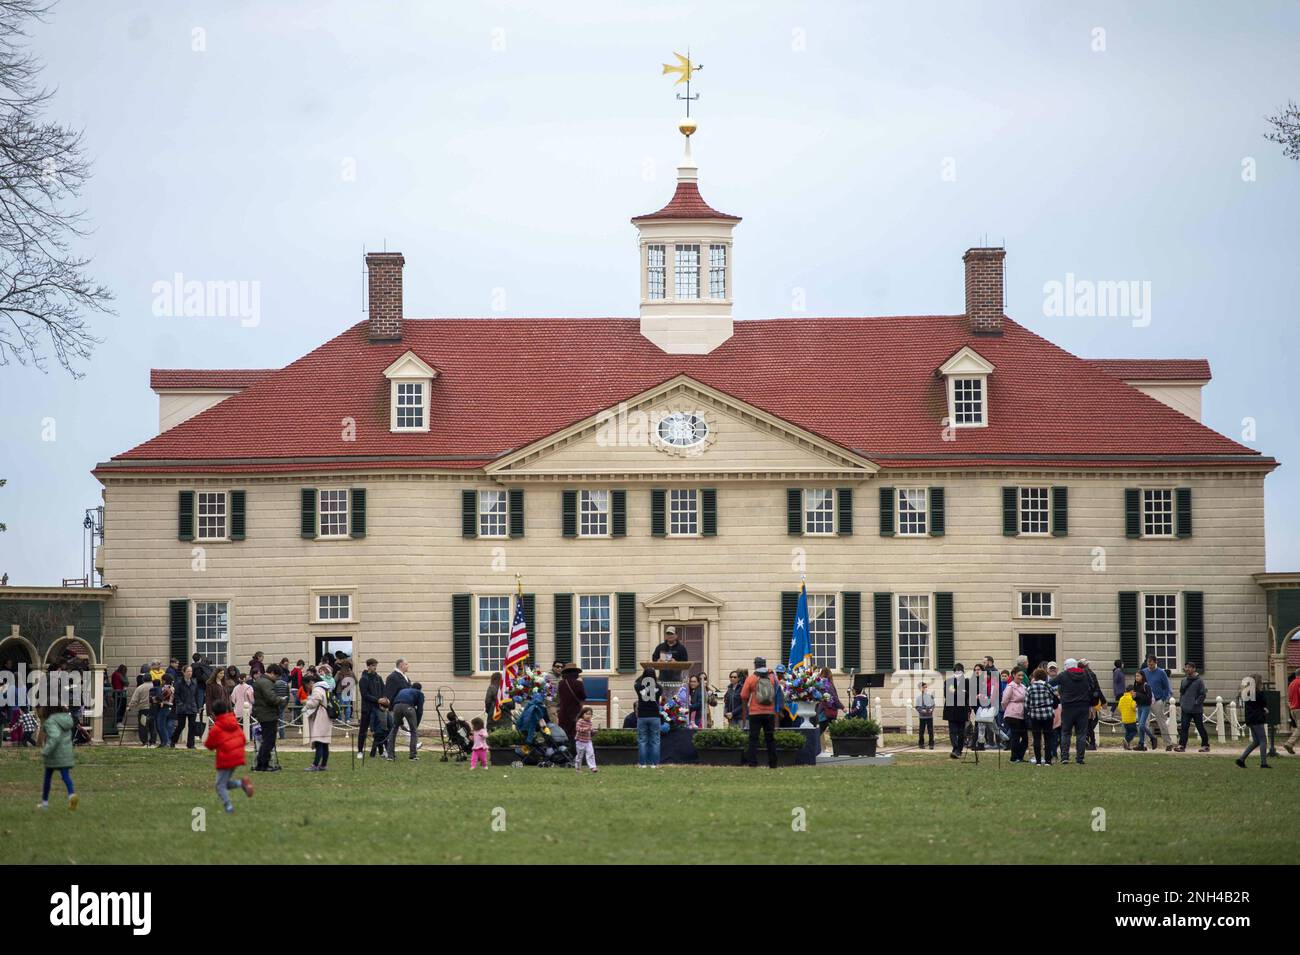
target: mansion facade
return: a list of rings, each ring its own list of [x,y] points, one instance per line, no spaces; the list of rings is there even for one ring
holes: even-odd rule
[[[628,701],[632,681],[670,624],[683,633],[691,656],[718,686],[757,655],[784,659],[801,579],[807,579],[813,657],[834,670],[842,696],[856,674],[904,688],[987,654],[1005,668],[1022,652],[1036,662],[1088,656],[1104,678],[1115,658],[1132,670],[1151,652],[1169,669],[1193,660],[1204,669],[1211,694],[1231,695],[1243,674],[1267,672],[1275,652],[1265,591],[1264,480],[1277,462],[1200,424],[1200,393],[1210,374],[1205,360],[1088,360],[1067,353],[1003,314],[1003,249],[970,248],[963,258],[966,300],[959,315],[733,321],[733,232],[740,220],[704,203],[688,139],[674,198],[661,210],[632,220],[639,236],[640,316],[626,319],[413,319],[403,315],[401,254],[368,254],[369,317],[281,370],[154,370],[161,433],[94,469],[104,488],[103,580],[115,589],[104,613],[103,659],[109,666],[194,653],[242,666],[255,651],[296,660],[339,648],[387,667],[403,656],[427,690],[444,686],[463,716],[474,715],[508,642],[515,593],[522,592],[534,662],[574,661]]]

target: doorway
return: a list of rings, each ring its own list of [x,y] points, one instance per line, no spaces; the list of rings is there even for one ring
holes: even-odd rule
[[[1027,657],[1030,675],[1039,666],[1056,659],[1056,633],[1020,633],[1019,638],[1019,654]]]
[[[682,624],[675,624],[680,639],[686,649],[691,667],[682,678],[685,683],[691,675],[698,675],[704,671],[704,664],[706,659],[705,634],[705,625],[701,623],[692,623]]]
[[[315,637],[315,654],[313,662],[318,663],[328,655],[333,661],[338,651],[342,651],[346,657],[351,658],[353,654],[353,641],[351,637]]]

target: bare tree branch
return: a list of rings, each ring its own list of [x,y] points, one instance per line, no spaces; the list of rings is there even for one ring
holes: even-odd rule
[[[1275,116],[1267,117],[1267,121],[1275,128],[1265,135],[1265,139],[1283,146],[1283,154],[1288,158],[1300,161],[1300,109],[1294,101],[1288,101],[1287,106]]]

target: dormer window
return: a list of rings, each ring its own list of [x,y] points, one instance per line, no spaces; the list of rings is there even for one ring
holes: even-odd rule
[[[390,381],[390,432],[428,432],[430,423],[430,406],[431,386],[437,372],[412,352],[408,351],[383,372]]]
[[[945,379],[948,412],[946,426],[954,428],[970,428],[987,427],[989,418],[988,393],[988,379],[994,370],[994,366],[969,347],[962,347],[937,370]]]

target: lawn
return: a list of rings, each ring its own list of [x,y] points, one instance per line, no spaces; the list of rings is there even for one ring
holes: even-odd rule
[[[667,767],[654,771],[617,767],[579,776],[570,770],[502,767],[470,773],[466,764],[440,763],[435,755],[355,766],[339,746],[327,774],[305,774],[309,753],[283,753],[284,772],[253,775],[258,790],[251,800],[235,791],[236,813],[227,817],[215,797],[210,753],[107,747],[79,749],[74,778],[82,800],[76,813],[68,812],[56,774],[49,811],[36,812],[41,770],[37,750],[0,751],[0,824],[9,863],[208,863],[237,856],[247,862],[303,863],[684,862],[727,863],[777,859],[788,862],[1290,863],[1299,837],[1300,759],[1280,757],[1271,772],[1238,769],[1231,759],[1214,756],[1106,753],[1082,767],[1013,766],[984,758],[979,765],[904,753],[892,767],[831,767],[767,770]],[[194,831],[195,808],[206,810],[206,829]],[[1097,809],[1105,811],[1105,831],[1093,831]],[[794,830],[800,809],[807,828]]]

